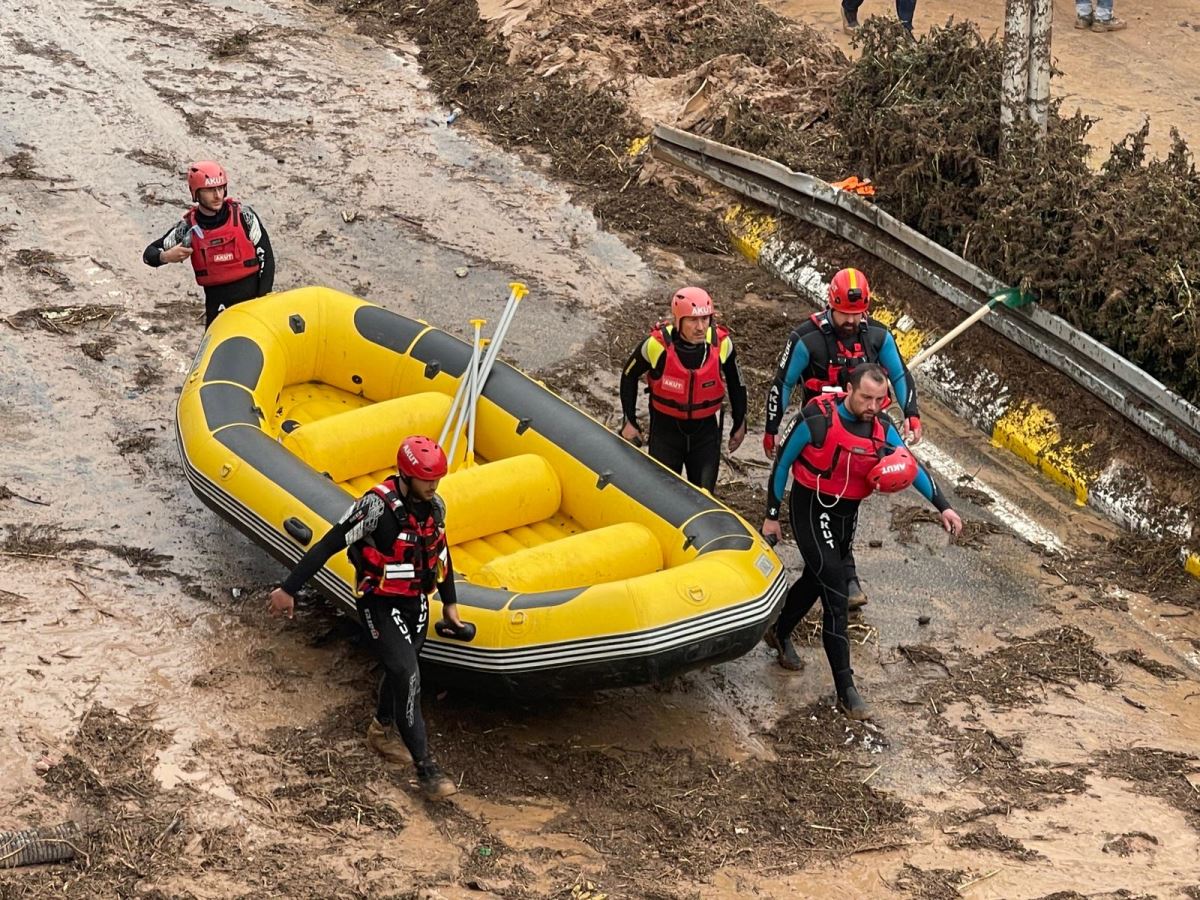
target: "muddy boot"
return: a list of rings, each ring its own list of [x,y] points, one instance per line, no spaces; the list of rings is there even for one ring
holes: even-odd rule
[[[846,717],[852,720],[865,721],[871,719],[870,709],[852,683],[838,692],[837,707]]]
[[[367,730],[367,746],[374,752],[383,758],[389,765],[402,766],[409,766],[412,762],[411,755],[397,732],[392,728],[381,724],[377,719],[373,718]]]
[[[799,656],[790,637],[781,639],[773,627],[769,627],[763,639],[768,645],[778,653],[778,662],[781,667],[790,671],[802,671],[804,667],[804,662]]]
[[[443,772],[440,767],[432,757],[428,757],[416,765],[417,776],[420,786],[426,797],[432,800],[441,800],[449,797],[457,793],[458,789],[453,780]]]
[[[858,610],[868,604],[869,600],[862,588],[857,578],[848,581],[847,592],[848,610],[853,611]]]
[[[841,13],[843,24],[843,31],[847,34],[852,34],[856,33],[859,27],[859,23],[857,17],[857,12],[848,12],[845,7],[841,7]]]

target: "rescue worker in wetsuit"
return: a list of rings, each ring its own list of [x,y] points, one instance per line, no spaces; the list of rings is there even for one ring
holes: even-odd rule
[[[621,377],[620,396],[625,421],[620,433],[624,439],[641,444],[642,432],[637,420],[637,396],[639,381],[645,376],[649,389],[649,455],[677,473],[685,470],[689,482],[711,491],[715,488],[720,461],[724,397],[729,394],[733,422],[728,444],[731,453],[741,445],[746,433],[747,396],[729,330],[713,323],[714,302],[706,291],[697,287],[683,287],[672,298],[672,324],[659,323],[629,357]]]
[[[811,316],[790,333],[767,397],[767,410],[763,447],[767,458],[774,457],[776,438],[784,413],[797,386],[802,387],[802,406],[826,390],[844,390],[845,378],[856,365],[864,362],[879,363],[886,369],[905,419],[904,436],[912,444],[920,442],[921,425],[914,382],[900,354],[894,337],[885,325],[869,316],[870,289],[865,275],[857,269],[848,268],[837,272],[828,286],[828,308]],[[851,611],[867,605],[868,599],[860,583],[852,551],[848,560],[849,604]]]
[[[205,291],[206,328],[221,311],[237,303],[270,293],[273,288],[275,262],[269,237],[260,219],[249,206],[227,197],[228,179],[223,168],[214,161],[200,161],[189,165],[187,181],[194,204],[168,232],[144,248],[143,261],[153,268],[190,259],[197,282]]]
[[[792,632],[820,597],[823,606],[822,641],[833,674],[838,706],[850,719],[869,719],[870,711],[855,687],[847,631],[847,566],[860,503],[874,491],[895,492],[913,484],[939,511],[944,529],[957,536],[963,523],[931,477],[910,453],[889,418],[880,414],[888,397],[888,375],[881,365],[870,363],[856,365],[847,382],[848,394],[824,394],[810,402],[789,426],[778,449],[768,483],[768,505],[761,532],[773,543],[782,538],[779,512],[790,469],[793,479],[789,511],[791,528],[805,565],[800,578],[790,587],[778,621],[765,632],[764,640],[778,652],[779,665],[793,671],[804,667],[792,641]]]
[[[447,458],[441,447],[428,437],[410,436],[400,444],[397,459],[398,472],[359,498],[317,544],[308,550],[285,581],[269,595],[268,610],[273,617],[294,615],[294,596],[333,554],[345,549],[354,563],[359,592],[358,613],[368,641],[384,668],[378,691],[377,711],[367,731],[367,745],[395,767],[415,762],[419,785],[430,799],[441,799],[458,792],[455,783],[441,770],[428,749],[427,733],[420,706],[420,676],[418,656],[426,636],[430,594],[437,588],[446,620],[461,630],[452,566],[444,528],[445,506],[435,490],[447,470]]]

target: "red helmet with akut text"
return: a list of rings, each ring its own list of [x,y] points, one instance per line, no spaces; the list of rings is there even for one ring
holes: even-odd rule
[[[401,475],[428,481],[434,481],[446,475],[448,468],[447,456],[436,441],[424,436],[416,435],[405,438],[401,443],[397,455],[397,468]]]
[[[704,289],[697,287],[683,287],[674,294],[671,305],[674,324],[678,327],[681,319],[685,317],[700,317],[713,315],[714,305],[711,297]]]
[[[836,273],[828,286],[829,307],[844,313],[866,313],[869,307],[870,289],[866,277],[861,271],[854,268],[845,268]]]
[[[875,489],[884,493],[893,493],[898,492],[912,485],[916,478],[919,470],[917,461],[906,448],[901,447],[893,449],[879,460],[868,475],[868,480]]]
[[[210,188],[227,186],[228,180],[225,172],[221,165],[213,161],[200,161],[191,164],[188,169],[188,184],[193,202],[197,199],[197,191],[202,188]]]

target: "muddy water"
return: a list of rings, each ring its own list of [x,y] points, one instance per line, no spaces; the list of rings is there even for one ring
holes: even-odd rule
[[[94,701],[121,711],[152,703],[155,726],[172,734],[153,771],[162,786],[189,791],[191,828],[238,827],[243,855],[273,853],[279,835],[369,896],[436,882],[445,896],[465,895],[481,843],[496,835],[529,870],[534,892],[563,894],[576,874],[615,864],[580,835],[560,830],[561,804],[537,795],[498,802],[471,793],[489,769],[464,772],[464,796],[452,815],[427,813],[404,778],[377,777],[366,792],[404,812],[400,834],[365,829],[335,834],[278,810],[281,795],[307,781],[266,748],[271,731],[366,716],[373,679],[370,663],[323,612],[306,608],[296,623],[269,623],[259,613],[263,586],[280,577],[278,568],[196,502],[180,478],[171,426],[176,389],[199,336],[196,292],[186,268],[148,270],[140,250],[178,215],[179,165],[196,155],[226,160],[236,188],[264,216],[279,257],[278,285],[328,282],[455,329],[477,308],[494,314],[509,278],[527,277],[535,294],[514,329],[510,350],[520,364],[537,367],[565,355],[615,298],[660,284],[648,267],[531,168],[486,146],[426,96],[414,60],[317,8],[244,2],[207,10],[208,19],[161,15],[129,1],[13,3],[0,10],[0,160],[25,150],[42,178],[0,180],[0,320],[32,307],[112,305],[115,309],[65,333],[0,324],[0,484],[49,505],[0,500],[6,552],[0,565],[0,695],[13,713],[0,722],[0,829],[72,812],[41,794],[37,763],[66,753],[70,734]],[[1035,896],[1068,883],[1090,890],[1181,883],[1196,836],[1165,803],[1132,794],[1128,785],[1092,777],[1087,794],[1038,813],[1017,812],[996,824],[1054,862],[1021,864],[950,849],[932,814],[978,803],[975,787],[937,748],[913,702],[925,678],[898,655],[898,643],[983,651],[1064,618],[1106,635],[1104,649],[1169,653],[1153,633],[1186,639],[1187,619],[1157,619],[1149,598],[1134,613],[1078,612],[1039,568],[1042,559],[1011,535],[996,535],[980,550],[948,545],[936,527],[920,526],[914,544],[898,545],[889,526],[891,508],[918,501],[899,497],[864,510],[862,569],[873,599],[853,652],[861,684],[877,711],[878,740],[854,747],[878,786],[915,808],[911,844],[846,860],[786,859],[775,869],[749,870],[735,861],[695,888],[708,897],[885,895],[902,864],[1006,872],[973,886],[972,896]],[[530,744],[654,753],[654,747],[689,748],[717,760],[771,760],[766,731],[788,712],[830,698],[829,677],[817,643],[806,648],[807,672],[788,676],[761,647],[740,660],[670,685],[533,709],[502,707],[502,727]],[[1119,690],[1150,708],[1144,712],[1099,689],[987,722],[1003,733],[1025,732],[1027,756],[1076,765],[1096,750],[1137,741],[1179,751],[1196,745],[1194,679],[1168,688],[1134,670]],[[222,897],[250,889],[236,875],[210,870],[202,877],[157,882],[169,894]],[[1064,536],[1087,520],[1061,499],[1030,490],[1021,501],[1045,526]],[[435,731],[496,710],[472,698],[431,696],[426,705]],[[978,436],[968,452],[968,429],[949,446],[1019,493],[1020,475],[996,468]],[[1160,841],[1119,859],[1103,854],[1104,832],[1145,831]],[[208,42],[246,28],[263,28],[244,56],[214,60]],[[13,527],[42,525],[56,541],[32,553],[13,548]],[[16,261],[18,250],[49,250],[66,284]],[[104,336],[113,342],[102,361],[83,355],[78,345]],[[346,729],[330,751],[347,754],[359,735]],[[377,859],[394,861],[364,877]]]
[[[1106,157],[1109,146],[1140,126],[1147,115],[1151,120],[1150,148],[1163,156],[1171,147],[1170,128],[1176,127],[1193,148],[1200,142],[1200,61],[1200,15],[1193,0],[1148,0],[1114,3],[1115,14],[1129,22],[1127,30],[1104,34],[1075,30],[1074,0],[1054,0],[1053,64],[1063,73],[1051,83],[1052,96],[1061,99],[1063,111],[1069,115],[1077,109],[1099,120],[1091,131],[1090,141],[1100,162]],[[914,21],[918,33],[951,17],[976,21],[984,35],[1003,32],[1005,3],[995,0],[961,3],[950,0],[920,0]],[[849,51],[850,39],[842,33],[838,0],[768,0],[767,5],[784,15],[817,27]],[[859,16],[895,15],[894,5],[882,0],[872,0],[863,5]]]

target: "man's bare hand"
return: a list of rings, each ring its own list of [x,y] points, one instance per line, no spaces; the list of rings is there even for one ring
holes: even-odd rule
[[[961,533],[963,526],[960,516],[952,509],[947,509],[941,513],[941,518],[943,526],[949,533],[956,536]]]
[[[166,263],[177,263],[187,259],[192,255],[192,248],[180,244],[160,252],[160,261]]]
[[[267,610],[272,618],[284,617],[288,619],[294,619],[294,597],[280,587],[273,590],[268,597]]]

